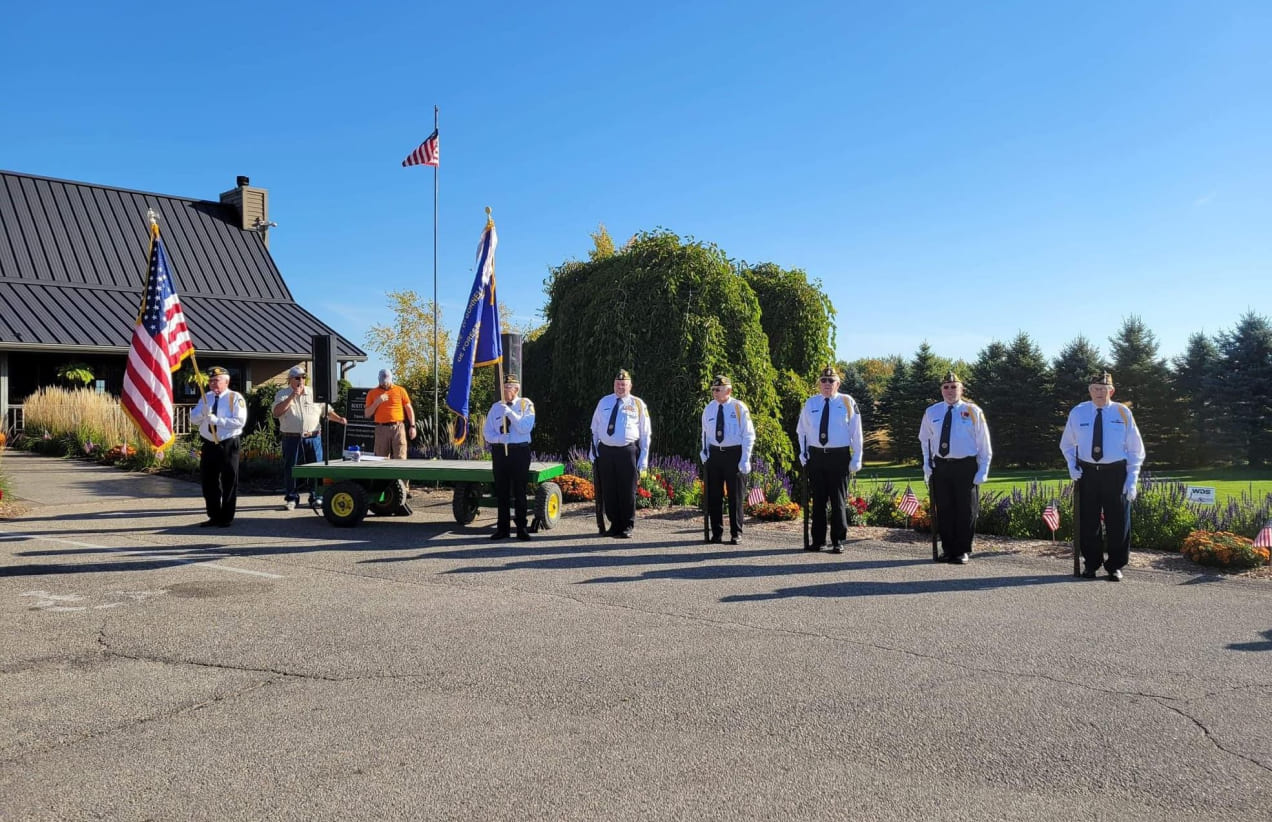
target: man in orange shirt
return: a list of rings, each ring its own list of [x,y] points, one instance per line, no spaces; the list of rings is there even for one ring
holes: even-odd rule
[[[416,437],[414,414],[408,393],[401,387],[394,384],[392,372],[383,368],[379,373],[379,386],[371,390],[366,397],[365,416],[374,419],[376,423],[374,450],[375,455],[392,459],[405,459],[407,455],[407,443]]]

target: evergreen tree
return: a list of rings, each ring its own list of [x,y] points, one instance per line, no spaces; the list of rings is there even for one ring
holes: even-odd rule
[[[950,365],[949,361],[934,354],[928,343],[924,340],[910,362],[898,364],[889,382],[879,414],[887,430],[890,457],[898,461],[910,461],[920,455],[917,437],[923,414],[927,407],[940,399],[939,385]]]
[[[871,430],[875,420],[875,402],[871,389],[862,376],[854,367],[840,361],[836,366],[843,376],[841,381],[840,392],[852,396],[857,403],[862,420],[863,433]]]
[[[1038,466],[1056,462],[1058,433],[1055,429],[1052,374],[1040,350],[1027,333],[1021,331],[1008,347],[996,342],[982,351],[972,369],[977,402],[983,409],[989,422],[994,452],[994,462],[1001,465]]]
[[[1158,340],[1138,316],[1132,315],[1126,319],[1116,335],[1110,338],[1115,395],[1114,399],[1131,406],[1150,460],[1156,462],[1167,461],[1178,450],[1176,433],[1181,421],[1173,416],[1179,412],[1174,407],[1169,370],[1164,359],[1158,356]]]
[[[1211,382],[1214,387],[1214,402],[1220,409],[1220,443],[1230,457],[1245,461],[1252,467],[1265,467],[1272,459],[1272,327],[1266,317],[1248,311],[1231,332],[1221,332],[1218,336],[1219,363]]]
[[[1217,457],[1214,444],[1217,431],[1217,409],[1211,390],[1218,373],[1220,357],[1218,348],[1212,340],[1201,333],[1195,333],[1189,337],[1186,352],[1174,360],[1174,383],[1178,399],[1186,408],[1186,423],[1182,428],[1182,442],[1178,461],[1185,465],[1203,465]]]
[[[1072,407],[1089,399],[1089,386],[1091,377],[1101,374],[1106,368],[1098,348],[1080,334],[1062,349],[1052,363],[1054,406],[1057,410],[1057,416],[1063,426]]]

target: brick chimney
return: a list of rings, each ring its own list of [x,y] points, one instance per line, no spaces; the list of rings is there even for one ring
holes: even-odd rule
[[[270,226],[268,211],[268,189],[250,186],[250,178],[240,174],[236,179],[236,187],[220,195],[220,203],[235,207],[239,217],[239,227],[244,230],[252,230],[260,232],[268,248],[268,230]]]

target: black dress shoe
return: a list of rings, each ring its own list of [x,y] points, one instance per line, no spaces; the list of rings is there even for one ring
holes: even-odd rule
[[[1080,577],[1087,579],[1093,579],[1097,578],[1097,571],[1092,568],[1088,568],[1083,570]]]
[[[825,545],[821,543],[813,543],[803,549],[806,551],[815,552],[821,550]]]
[[[198,524],[199,527],[212,527],[218,525],[217,521],[212,519],[208,519]]]
[[[723,544],[723,536],[714,536],[708,541],[712,544]]]
[[[729,542],[729,544],[735,546],[740,545],[742,541],[740,537],[732,537]]]
[[[529,532],[525,530],[518,530],[516,534],[516,539],[523,541],[530,541],[532,538]]]
[[[624,530],[613,534],[613,538],[624,539],[630,539],[632,536],[632,530]]]
[[[601,536],[610,536],[611,532],[604,527],[598,527],[598,534]]]
[[[227,528],[232,525],[233,520],[219,520],[214,523],[215,527]]]
[[[1114,569],[1116,570],[1109,571],[1107,577],[1109,581],[1119,582],[1123,580],[1123,572],[1119,569]]]
[[[842,554],[843,550],[842,546],[838,543],[834,543],[830,549],[830,553],[835,554]]]
[[[498,530],[489,536],[490,540],[497,540],[506,539],[510,537],[510,533],[508,531]]]

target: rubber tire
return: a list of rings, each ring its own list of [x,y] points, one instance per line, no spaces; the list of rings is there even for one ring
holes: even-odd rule
[[[404,481],[400,480],[390,480],[381,492],[382,499],[370,503],[369,509],[370,513],[376,516],[394,516],[405,503],[407,493]]]
[[[369,503],[369,496],[365,488],[356,482],[345,480],[336,483],[325,490],[323,501],[323,514],[329,523],[337,527],[353,527],[362,522],[366,515]]]
[[[540,529],[552,530],[559,521],[561,516],[563,497],[560,487],[554,482],[548,481],[539,484],[535,492],[534,517],[538,520]]]
[[[479,484],[474,483],[458,483],[453,490],[452,510],[455,521],[461,525],[468,525],[476,519],[480,505],[481,493]]]

